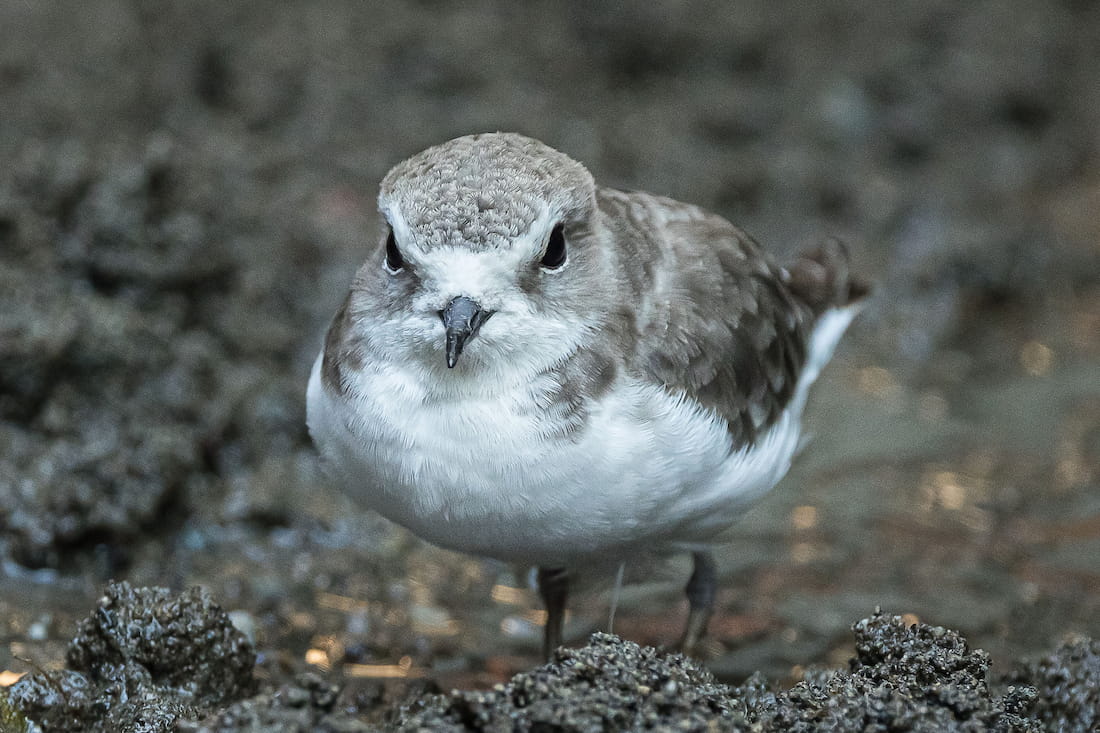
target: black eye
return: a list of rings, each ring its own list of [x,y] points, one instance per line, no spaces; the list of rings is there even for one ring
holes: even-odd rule
[[[393,273],[400,271],[404,266],[404,261],[396,242],[394,234],[391,228],[386,241],[386,258],[385,263],[387,268]]]
[[[550,235],[546,250],[540,261],[540,265],[544,268],[552,270],[560,268],[566,262],[566,245],[562,225],[558,224],[553,229]]]

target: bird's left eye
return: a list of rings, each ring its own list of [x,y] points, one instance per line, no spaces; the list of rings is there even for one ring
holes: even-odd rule
[[[391,228],[386,241],[386,256],[385,261],[386,267],[391,273],[395,274],[403,268],[405,263],[400,251],[397,245],[394,233]]]
[[[559,223],[553,229],[550,235],[546,249],[540,261],[540,265],[545,269],[550,270],[556,270],[565,264],[566,260],[566,244],[563,231],[563,226]]]

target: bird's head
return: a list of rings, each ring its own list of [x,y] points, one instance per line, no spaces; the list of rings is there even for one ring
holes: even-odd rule
[[[357,274],[353,287],[351,310],[373,352],[399,360],[411,359],[467,374],[482,374],[505,366],[544,369],[574,352],[600,323],[608,269],[608,247],[598,245],[604,235],[596,200],[594,179],[580,163],[535,140],[514,134],[495,133],[462,137],[426,150],[394,167],[383,179],[378,200],[383,227],[374,250]]]

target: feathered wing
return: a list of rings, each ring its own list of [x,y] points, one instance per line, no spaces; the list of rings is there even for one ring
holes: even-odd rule
[[[750,444],[778,419],[793,395],[807,358],[809,341],[817,318],[830,308],[843,306],[862,296],[866,289],[849,278],[846,252],[840,242],[828,241],[820,249],[801,257],[787,270],[775,264],[752,238],[726,220],[694,206],[651,195],[601,190],[601,205],[614,211],[623,259],[638,303],[628,326],[635,343],[631,366],[718,413],[727,421],[734,446]]]

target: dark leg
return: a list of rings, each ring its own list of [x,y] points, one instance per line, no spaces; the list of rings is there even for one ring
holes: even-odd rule
[[[680,646],[682,652],[689,655],[694,653],[696,647],[704,634],[713,611],[717,584],[716,564],[709,552],[693,552],[694,570],[685,588],[689,604],[689,614]]]
[[[561,645],[565,607],[568,594],[568,572],[563,568],[547,568],[539,567],[537,573],[538,590],[546,608],[547,614],[544,637],[543,656],[545,660],[549,661],[552,651]]]

